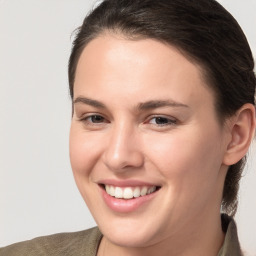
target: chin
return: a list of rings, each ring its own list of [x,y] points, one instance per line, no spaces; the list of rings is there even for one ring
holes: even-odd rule
[[[154,242],[150,234],[139,233],[135,231],[130,233],[128,233],[124,231],[121,229],[110,232],[106,232],[108,233],[104,234],[106,238],[114,244],[115,244],[122,247],[131,247],[136,248],[148,246],[153,244]]]
[[[106,225],[99,225],[101,231],[106,238],[111,242],[119,246],[126,247],[131,247],[136,248],[142,247],[149,246],[157,242],[158,242],[160,230],[154,229],[153,225],[154,223],[149,224],[144,222],[141,219],[140,221],[128,220],[123,221],[116,221],[108,222],[112,224]]]

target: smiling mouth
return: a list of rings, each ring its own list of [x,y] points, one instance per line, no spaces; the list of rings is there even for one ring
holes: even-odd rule
[[[103,184],[102,185],[103,189],[105,189],[106,193],[111,196],[115,198],[122,199],[131,199],[145,196],[153,193],[159,190],[162,187],[156,186],[146,186],[128,187],[120,187],[111,185]]]

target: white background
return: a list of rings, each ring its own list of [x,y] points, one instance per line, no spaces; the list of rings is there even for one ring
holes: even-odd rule
[[[53,233],[74,231],[84,229],[95,225],[74,183],[69,161],[68,144],[69,128],[71,116],[71,104],[68,92],[67,66],[71,45],[71,35],[73,30],[82,23],[84,16],[93,5],[95,1],[89,0],[0,0],[0,246],[39,236]],[[236,218],[238,225],[240,240],[249,255],[256,255],[256,146],[254,146],[242,183],[240,194],[240,206]],[[256,0],[222,0],[221,2],[233,15],[244,29],[254,53],[256,55]]]

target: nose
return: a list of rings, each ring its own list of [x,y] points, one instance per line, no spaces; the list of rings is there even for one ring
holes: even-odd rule
[[[144,158],[143,153],[141,149],[140,137],[138,133],[131,126],[124,124],[122,125],[118,125],[117,127],[113,127],[109,135],[108,145],[106,145],[104,154],[103,155],[104,162],[107,167],[114,172],[121,173],[127,170],[136,169],[142,167],[144,162]]]

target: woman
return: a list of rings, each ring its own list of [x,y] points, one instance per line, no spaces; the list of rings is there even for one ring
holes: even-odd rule
[[[226,10],[213,0],[143,0],[105,0],[86,17],[76,36],[69,63],[69,80],[73,111],[70,135],[70,159],[77,186],[99,227],[72,234],[59,234],[13,245],[0,250],[0,255],[207,255],[242,255],[233,218],[237,208],[237,192],[246,154],[255,131],[255,104],[254,100],[256,80],[253,70],[254,65],[251,52],[245,37],[236,21]]]

